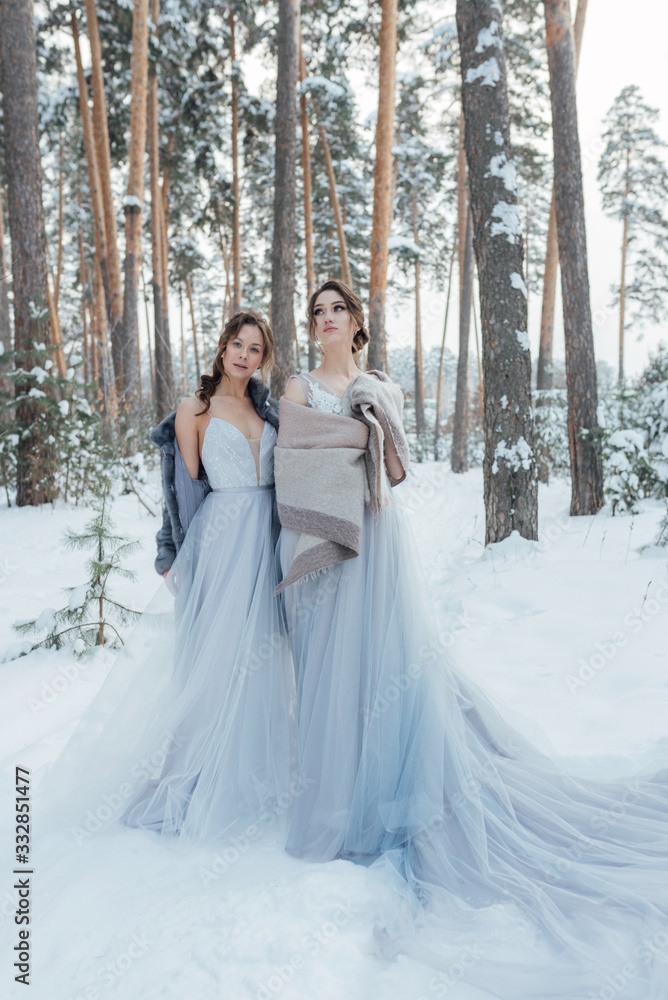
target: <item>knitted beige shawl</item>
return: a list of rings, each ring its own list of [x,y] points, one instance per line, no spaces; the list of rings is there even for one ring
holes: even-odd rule
[[[301,532],[293,561],[286,576],[276,589],[276,593],[307,575],[316,575],[330,566],[359,555],[365,497],[375,513],[393,502],[385,480],[384,459],[384,440],[388,436],[403,466],[404,474],[400,479],[389,479],[393,486],[402,481],[408,466],[408,448],[401,421],[402,391],[381,372],[374,379],[368,373],[354,378],[343,397],[343,415],[324,412],[282,398],[279,405],[279,433],[274,455],[274,470],[278,511],[282,526]]]

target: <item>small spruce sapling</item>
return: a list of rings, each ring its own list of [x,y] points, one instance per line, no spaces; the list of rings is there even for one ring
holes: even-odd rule
[[[107,479],[102,495],[94,503],[95,515],[80,533],[67,529],[64,538],[66,546],[72,550],[93,550],[87,564],[89,575],[87,582],[80,586],[66,589],[70,596],[67,606],[58,610],[46,608],[36,619],[14,623],[14,629],[21,635],[36,635],[46,630],[46,636],[34,644],[28,652],[41,646],[58,649],[71,644],[78,655],[97,645],[118,646],[124,644],[119,628],[135,621],[141,614],[115,599],[110,592],[110,584],[115,579],[134,581],[136,574],[122,565],[124,560],[139,550],[141,543],[113,533],[114,524],[109,513],[110,483]]]

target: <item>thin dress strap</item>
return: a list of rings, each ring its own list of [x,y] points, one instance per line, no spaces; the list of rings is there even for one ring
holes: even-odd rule
[[[312,401],[312,395],[313,381],[311,376],[307,373],[297,373],[289,377],[288,382],[292,379],[297,379],[302,387],[308,405],[310,405]]]

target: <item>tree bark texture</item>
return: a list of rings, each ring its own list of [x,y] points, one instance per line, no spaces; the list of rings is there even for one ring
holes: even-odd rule
[[[545,0],[546,33],[552,110],[556,212],[562,290],[568,402],[568,427],[572,489],[570,513],[574,515],[595,514],[603,504],[603,494],[600,438],[597,420],[597,383],[591,315],[580,150],[577,122],[574,61],[575,55],[568,0]]]
[[[434,460],[438,462],[438,444],[440,433],[441,399],[443,376],[444,356],[449,315],[452,279],[455,256],[457,252],[457,240],[453,239],[448,276],[445,313],[443,329],[439,357],[436,391],[436,406],[434,436]]]
[[[231,97],[232,125],[232,159],[233,193],[232,268],[233,277],[231,310],[233,314],[241,310],[241,249],[240,226],[240,194],[238,160],[239,100],[237,83],[236,45],[234,11],[230,7],[228,14],[228,20],[230,35],[230,49],[232,92]]]
[[[470,200],[473,223],[473,237],[479,276],[484,385],[484,416],[485,452],[483,464],[487,543],[502,540],[514,530],[529,539],[537,538],[537,488],[531,401],[531,366],[527,329],[526,288],[523,279],[522,237],[509,133],[509,115],[500,7],[496,0],[457,0],[457,22],[461,59],[462,89]]]
[[[387,369],[385,322],[385,305],[389,251],[388,246],[393,212],[392,195],[393,162],[392,147],[394,131],[397,37],[397,0],[382,0],[382,6],[379,51],[379,74],[378,107],[375,142],[374,186],[370,269],[368,369]]]
[[[626,172],[624,197],[625,203],[625,209],[623,225],[621,256],[620,295],[618,364],[618,380],[622,383],[624,376],[624,352],[625,330],[626,282],[626,273],[628,242],[628,215],[626,207],[630,190],[630,181],[629,170],[630,152],[627,148],[626,155]]]
[[[4,196],[0,187],[0,394],[12,395],[12,386],[11,382],[4,373],[9,369],[12,346],[11,323],[7,285],[9,278],[9,270],[5,242],[4,207]]]
[[[99,344],[104,345],[103,349],[107,349],[109,333],[108,328],[108,304],[111,300],[103,202],[93,132],[93,126],[88,98],[88,91],[83,68],[80,46],[78,20],[73,14],[71,22],[74,45],[80,109],[92,212],[96,265],[100,271],[103,294],[103,308],[95,310],[95,329]],[[98,349],[93,337],[92,348],[95,353]],[[94,373],[98,371],[96,356]]]
[[[420,257],[416,256],[414,267],[415,299],[415,332],[414,355],[415,391],[415,415],[416,431],[419,436],[425,429],[424,396],[425,396],[424,383],[422,341],[420,290]],[[419,235],[417,201],[415,190],[413,190],[412,199],[412,214],[413,236],[415,244],[419,247]]]
[[[294,296],[295,272],[294,246],[296,214],[296,113],[299,72],[300,0],[279,0],[277,91],[275,123],[275,171],[274,222],[272,256],[272,323],[275,341],[275,356],[276,368],[272,378],[272,392],[277,398],[283,394],[287,380],[293,369],[293,347],[295,335]]]
[[[473,276],[473,239],[471,210],[466,211],[466,224],[461,242],[463,250],[461,255],[459,329],[459,342],[455,407],[451,455],[451,467],[454,473],[462,473],[468,470],[468,427],[469,405],[468,378],[468,357],[470,333],[471,300]]]
[[[463,310],[462,290],[464,278],[464,260],[466,244],[466,236],[468,213],[467,172],[465,142],[465,128],[463,107],[459,117],[458,140],[457,173],[457,241],[459,288],[459,312]]]
[[[87,31],[91,54],[91,80],[93,96],[93,135],[104,214],[108,272],[109,278],[109,299],[106,304],[117,394],[121,397],[123,390],[122,343],[123,292],[117,229],[111,182],[111,164],[106,107],[106,99],[102,65],[102,54],[95,0],[85,0]]]
[[[549,217],[545,259],[539,352],[537,366],[537,390],[552,389],[552,378],[550,367],[552,362],[554,318],[559,261],[559,256],[556,225],[556,204],[553,182],[550,213]],[[578,0],[574,29],[575,59],[575,74],[577,78],[583,32],[588,0]]]
[[[156,416],[159,422],[173,410],[175,401],[175,381],[167,307],[168,303],[166,245],[164,229],[163,200],[160,182],[158,80],[157,70],[149,75],[148,104],[148,144],[151,209],[150,223],[152,258],[152,282],[154,313],[154,354],[155,402]],[[156,36],[158,31],[159,11],[159,0],[151,0],[151,18]]]
[[[306,97],[303,93],[300,97],[300,115],[302,162],[304,230],[307,297],[308,302],[315,290],[316,281],[313,246],[312,187],[312,168],[309,135],[309,121],[307,101]],[[313,341],[309,336],[308,351],[308,366],[311,371],[316,365],[316,347]],[[301,84],[307,76],[300,31],[300,60],[299,79]]]
[[[347,244],[341,207],[337,192],[336,180],[331,153],[326,131],[323,125],[318,124],[318,132],[323,152],[328,182],[330,202],[336,225],[339,254],[341,280],[352,289],[352,280],[347,251]]]
[[[122,346],[122,368],[124,373],[123,396],[119,401],[123,409],[134,415],[138,413],[141,373],[138,361],[138,294],[144,190],[143,182],[146,141],[148,70],[148,26],[149,0],[134,0],[131,71],[131,108],[130,112],[129,165],[126,202],[124,207],[125,219],[126,252],[124,266],[125,277]]]
[[[11,241],[15,347],[24,354],[18,364],[29,372],[37,362],[32,353],[34,343],[49,342],[46,236],[42,194],[42,172],[40,160],[34,22],[34,6],[32,0],[0,0],[0,79],[3,101],[4,149],[7,178],[8,212]],[[40,397],[31,397],[26,394],[35,383],[29,379],[25,384],[16,386],[17,404],[16,415],[22,430],[17,448],[17,506],[36,505],[54,500],[55,494],[55,464],[57,459],[45,428],[44,405]]]
[[[190,277],[186,274],[185,282],[186,292],[188,299],[191,318],[192,331],[196,368],[197,381],[199,386],[201,371],[199,348],[192,287]]]

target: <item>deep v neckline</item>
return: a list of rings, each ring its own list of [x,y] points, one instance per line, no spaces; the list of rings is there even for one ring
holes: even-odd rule
[[[239,433],[243,437],[246,442],[260,440],[263,438],[267,423],[266,419],[263,423],[263,427],[261,435],[255,438],[249,438],[235,425],[229,421],[212,415],[210,415],[210,420],[204,433],[204,437],[206,436],[206,432],[212,420],[217,420],[231,427]]]
[[[263,421],[263,427],[261,435],[257,438],[247,438],[245,434],[234,424],[222,418],[211,415],[206,428],[205,428],[201,451],[203,454],[207,434],[212,421],[216,420],[230,427],[238,433],[245,441],[256,472],[257,484],[261,483],[262,470],[261,467],[261,456],[262,442],[264,438],[264,433],[267,426],[267,421]],[[250,442],[252,441],[260,441],[257,459]],[[200,454],[200,460],[202,460],[202,454]]]

